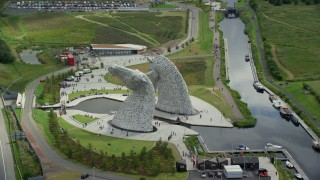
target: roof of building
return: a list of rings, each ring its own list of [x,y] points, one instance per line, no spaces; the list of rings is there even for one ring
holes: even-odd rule
[[[226,165],[228,166],[224,166],[224,168],[226,171],[227,172],[243,172],[243,171],[239,165]]]
[[[186,164],[186,160],[185,159],[181,159],[177,161],[178,163],[182,164]]]
[[[213,158],[209,160],[208,161],[216,163],[218,163],[218,162],[217,158]]]
[[[244,162],[247,163],[259,163],[259,161],[258,157],[247,157],[241,156],[243,157],[232,157],[231,160],[232,164],[243,164]]]
[[[131,44],[91,44],[92,49],[113,49],[126,50],[124,49],[131,50],[140,50],[148,48],[146,46]]]

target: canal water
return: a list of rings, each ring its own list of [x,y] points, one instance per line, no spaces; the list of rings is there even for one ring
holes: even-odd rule
[[[104,114],[108,114],[112,112],[118,111],[122,103],[122,102],[117,101],[106,98],[97,98],[95,99],[91,99],[84,101],[81,102],[77,105],[67,109],[75,109],[80,110],[91,113]]]
[[[281,118],[279,111],[274,108],[268,98],[268,95],[265,91],[263,94],[256,91],[252,85],[254,80],[249,62],[246,62],[244,58],[247,53],[248,55],[248,38],[244,33],[244,23],[238,18],[234,18],[232,19],[225,19],[220,23],[220,27],[223,32],[223,37],[227,38],[228,44],[230,87],[235,90],[238,91],[241,96],[241,100],[247,103],[253,117],[257,118],[257,123],[255,127],[246,129],[232,128],[221,128],[199,127],[194,126],[192,129],[200,133],[206,144],[210,150],[227,150],[236,149],[239,144],[244,144],[251,149],[263,149],[267,142],[283,146],[293,157],[304,171],[309,178],[313,180],[320,179],[320,153],[315,152],[312,148],[312,139],[306,131],[301,126],[297,127],[291,121]],[[233,3],[228,2],[233,7]]]

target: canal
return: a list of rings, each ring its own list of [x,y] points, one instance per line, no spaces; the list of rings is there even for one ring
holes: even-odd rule
[[[257,125],[253,128],[242,129],[236,128],[223,128],[201,127],[192,127],[192,129],[200,133],[209,149],[213,151],[218,150],[227,150],[236,149],[239,144],[245,144],[251,149],[263,149],[267,142],[283,146],[291,154],[310,179],[319,179],[320,175],[319,167],[320,163],[320,153],[315,152],[312,148],[312,139],[306,131],[301,126],[297,127],[293,123],[282,118],[277,110],[272,105],[268,98],[268,95],[265,91],[263,94],[256,91],[252,85],[254,80],[250,66],[250,63],[245,61],[245,55],[249,54],[248,45],[248,38],[244,33],[244,23],[238,18],[228,19],[226,18],[220,23],[220,27],[223,32],[223,37],[228,39],[229,70],[230,80],[229,86],[233,89],[239,92],[241,96],[241,100],[247,103],[253,117],[257,118]],[[233,6],[233,1],[229,1],[230,6]]]

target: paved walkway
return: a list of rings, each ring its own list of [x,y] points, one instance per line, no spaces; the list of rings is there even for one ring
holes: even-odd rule
[[[211,20],[209,25],[212,30],[213,28],[214,33],[213,42],[214,42],[213,53],[215,57],[214,72],[214,79],[216,86],[217,89],[223,93],[225,97],[227,102],[232,109],[232,111],[235,117],[232,119],[239,120],[244,118],[238,107],[229,91],[224,85],[221,81],[220,74],[221,57],[220,52],[219,33],[216,29],[215,31],[214,27],[215,11],[211,11],[210,14],[210,19],[213,19],[213,21]],[[225,49],[226,59],[228,55],[228,47],[229,46],[225,45]],[[226,64],[226,67],[228,67],[228,64]],[[226,75],[227,77],[229,76],[227,75]]]

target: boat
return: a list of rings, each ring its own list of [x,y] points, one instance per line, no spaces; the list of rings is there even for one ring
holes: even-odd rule
[[[292,113],[288,106],[285,104],[281,106],[280,109],[280,114],[283,118],[288,119],[290,119],[292,115]]]
[[[299,121],[299,117],[295,116],[297,115],[292,115],[290,119],[294,125],[299,126],[300,122]]]
[[[301,174],[297,173],[295,173],[295,177],[299,180],[303,180],[303,178]]]
[[[269,99],[272,103],[274,100],[279,100],[279,97],[277,95],[273,94],[269,94]]]
[[[256,90],[258,91],[262,91],[263,93],[264,89],[264,86],[258,81],[254,81],[253,85]]]
[[[274,100],[272,101],[273,105],[274,108],[278,109],[283,105],[283,101],[279,99],[278,100]]]
[[[294,166],[291,162],[287,160],[286,163],[286,167],[290,169],[294,167]]]
[[[247,55],[245,55],[245,60],[246,62],[250,61],[250,57],[247,53]]]
[[[275,150],[283,148],[282,147],[282,146],[271,144],[273,143],[267,143],[265,147],[266,150]]]
[[[319,141],[314,140],[312,146],[316,151],[320,151],[320,145]]]
[[[249,147],[246,146],[242,144],[240,144],[236,150],[250,150]]]

